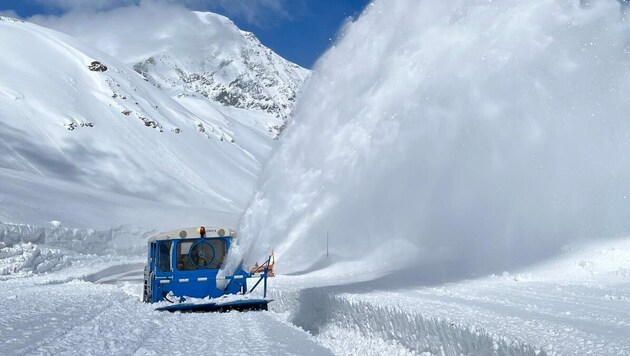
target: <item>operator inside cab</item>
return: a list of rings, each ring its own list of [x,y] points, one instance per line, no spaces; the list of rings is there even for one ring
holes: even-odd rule
[[[206,231],[204,227],[199,227],[200,238],[183,241],[177,244],[177,270],[184,270],[209,269],[220,269],[226,254],[227,248],[225,240],[221,238],[206,239]]]

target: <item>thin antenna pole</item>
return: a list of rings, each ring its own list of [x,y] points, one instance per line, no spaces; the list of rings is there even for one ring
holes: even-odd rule
[[[327,229],[326,240],[326,256],[328,259],[329,255],[329,233]]]

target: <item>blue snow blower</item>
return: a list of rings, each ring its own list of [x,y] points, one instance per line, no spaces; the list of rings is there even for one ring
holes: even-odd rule
[[[148,242],[148,260],[144,270],[144,284],[143,301],[149,303],[167,301],[173,303],[156,309],[160,311],[203,312],[215,311],[222,312],[233,310],[241,311],[250,310],[267,310],[270,299],[266,299],[269,259],[254,273],[245,271],[240,265],[232,276],[217,276],[236,233],[228,228],[212,228],[184,228],[161,234]],[[250,294],[263,281],[263,298],[250,298]],[[248,290],[247,283],[248,279],[257,279],[253,287]]]

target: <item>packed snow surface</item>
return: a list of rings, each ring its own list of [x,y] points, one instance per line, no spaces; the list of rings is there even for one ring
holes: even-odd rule
[[[567,241],[622,236],[630,232],[630,166],[628,158],[630,127],[630,104],[625,95],[630,88],[630,36],[625,5],[615,0],[589,1],[567,0],[507,1],[433,0],[375,0],[360,18],[344,27],[342,39],[321,58],[300,99],[286,135],[263,172],[259,190],[241,222],[241,248],[234,261],[248,255],[252,261],[275,247],[279,270],[286,272],[305,271],[320,265],[329,239],[329,251],[345,261],[357,261],[356,266],[409,262],[425,266],[440,263],[454,266],[446,280],[525,265],[555,254]]]

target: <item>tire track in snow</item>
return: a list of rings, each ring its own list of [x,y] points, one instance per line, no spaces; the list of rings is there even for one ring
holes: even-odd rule
[[[47,300],[43,301],[34,298],[27,302],[30,304],[30,308],[26,310],[23,308],[9,310],[9,316],[3,319],[10,325],[26,325],[29,330],[22,330],[19,341],[24,345],[15,349],[15,354],[30,354],[47,345],[55,342],[59,339],[72,332],[75,328],[88,322],[106,311],[112,305],[109,303],[99,308],[99,303],[81,307],[74,306],[69,308],[64,304],[70,301],[66,299],[54,299],[58,297],[62,298],[66,297],[54,291],[51,293],[47,293]],[[21,295],[16,298],[21,298],[25,295]],[[29,297],[24,298],[29,300]]]
[[[98,284],[82,281],[74,281],[62,284],[35,285],[34,279],[30,278],[1,282],[0,299],[3,303],[0,313],[0,332],[4,338],[0,342],[0,355],[150,355],[173,354],[211,354],[222,355],[245,354],[326,355],[331,352],[319,344],[305,332],[279,320],[270,313],[262,312],[199,313],[189,314],[156,312],[153,305],[142,303],[138,296],[125,293],[135,283],[141,287],[140,282],[124,282],[122,286],[112,284],[121,271],[132,268],[128,265],[120,268],[110,268],[94,273],[88,277],[108,284]]]
[[[59,343],[63,343],[67,336],[73,334],[84,326],[91,323],[101,315],[111,310],[112,304],[110,303],[102,308],[100,312],[95,315],[83,318],[73,326],[71,328],[63,330],[58,334],[52,337],[46,338],[41,341],[35,343],[33,346],[28,348],[24,354],[32,354],[55,355],[60,354],[61,350],[67,349],[67,347],[60,347]]]

